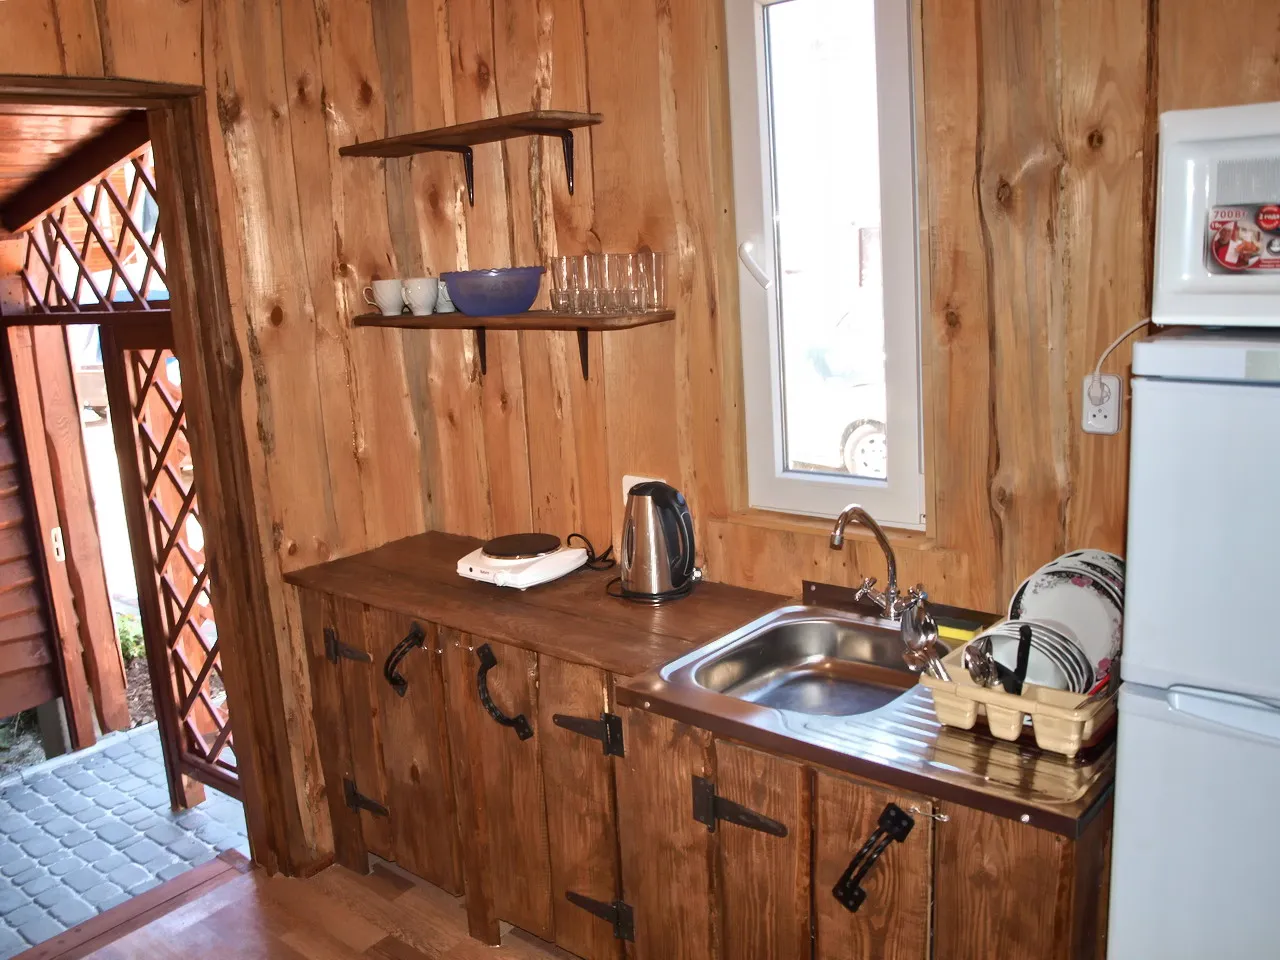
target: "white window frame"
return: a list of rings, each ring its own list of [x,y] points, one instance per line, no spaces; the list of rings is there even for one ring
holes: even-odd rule
[[[745,403],[749,498],[751,507],[832,518],[848,503],[858,502],[884,524],[913,529],[924,529],[923,431],[921,421],[920,254],[915,133],[912,0],[874,0],[875,9],[884,291],[888,458],[887,481],[786,470],[784,455],[781,344],[776,278],[779,272],[773,224],[775,212],[765,50],[764,7],[783,0],[725,0],[729,75]]]

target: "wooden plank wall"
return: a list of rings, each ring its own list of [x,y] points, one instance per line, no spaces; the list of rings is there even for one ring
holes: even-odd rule
[[[690,497],[710,578],[786,592],[805,577],[844,582],[881,573],[881,560],[864,539],[839,554],[826,549],[824,524],[745,512],[741,393],[721,0],[589,2],[574,0],[275,0],[10,0],[0,5],[0,62],[8,72],[120,76],[200,84],[208,90],[222,233],[245,367],[245,420],[254,451],[266,567],[281,648],[300,820],[315,850],[328,848],[298,608],[280,573],[431,527],[481,536],[531,527],[607,541],[618,526],[624,472],[667,477]],[[1085,437],[1077,427],[1080,381],[1102,347],[1147,310],[1154,119],[1159,108],[1277,98],[1278,26],[1269,0],[1072,0],[919,0],[929,301],[924,326],[931,501],[929,534],[901,537],[903,578],[924,581],[938,599],[995,609],[1023,575],[1058,552],[1078,544],[1123,549],[1126,438]],[[371,277],[543,261],[550,254],[645,246],[671,251],[676,323],[591,338],[591,381],[581,381],[572,334],[491,334],[488,376],[481,380],[471,334],[349,328]],[[568,197],[557,143],[526,139],[478,149],[475,208],[464,202],[458,158],[438,154],[397,161],[338,159],[343,143],[539,106],[600,111],[606,122],[578,138],[578,192]],[[1106,367],[1127,367],[1127,346]]]

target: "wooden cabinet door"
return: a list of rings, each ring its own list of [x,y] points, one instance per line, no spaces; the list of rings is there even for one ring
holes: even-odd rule
[[[799,763],[718,739],[715,744],[715,795],[721,800],[737,804],[784,827],[785,837],[730,821],[717,822],[722,960],[757,960],[764,957],[808,957],[810,949],[811,848],[810,844],[811,772]]]
[[[1105,927],[1111,811],[1109,801],[1077,841],[1010,819],[947,803],[942,808],[949,821],[938,823],[936,858],[936,911],[935,956],[949,960],[982,960],[997,955],[1003,960],[1084,960],[1105,955]]]
[[[923,960],[928,956],[929,942],[933,807],[928,799],[891,793],[855,780],[820,772],[815,776],[814,871],[814,897],[815,957],[819,960]],[[904,842],[890,842],[860,884],[867,897],[853,913],[834,896],[833,889],[854,857],[876,829],[883,810],[892,802],[915,820]],[[949,952],[938,950],[938,960],[959,960]],[[1005,956],[996,950],[982,956]]]
[[[539,717],[536,653],[439,627],[449,710],[448,724],[456,787],[469,926],[472,937],[497,944],[499,918],[546,939],[554,938],[550,857],[540,752],[543,740]],[[495,663],[484,672],[484,684],[493,710],[508,720],[521,717],[532,735],[521,740],[517,728],[496,720],[480,697],[481,653],[487,648]]]
[[[713,778],[714,770],[711,736],[708,732],[640,709],[621,707],[626,755],[616,763],[619,826],[624,897],[634,912],[634,960],[706,960],[717,955],[713,906],[714,835],[692,817],[691,777]]]
[[[367,873],[369,851],[388,858],[392,849],[386,815],[375,811],[384,805],[385,797],[380,756],[374,726],[371,659],[366,646],[363,604],[304,590],[299,595],[311,677],[313,711],[333,830],[336,862],[359,873]],[[364,807],[347,802],[356,795],[372,802]]]
[[[400,614],[369,608],[364,613],[364,646],[372,656],[369,674],[373,684],[374,730],[380,753],[389,852],[385,856],[409,871],[456,895],[463,890],[453,779],[447,735],[445,693],[436,626]],[[394,671],[403,682],[400,693],[384,674],[384,664],[403,641],[408,646]]]
[[[556,944],[587,960],[621,960],[624,942],[616,938],[610,922],[570,902],[566,895],[572,893],[607,906],[619,899],[621,891],[617,828],[614,804],[613,757],[605,753],[605,742],[570,728],[576,721],[599,725],[611,708],[610,675],[596,668],[573,664],[543,655],[539,657],[538,678],[539,717],[537,725],[545,790]]]

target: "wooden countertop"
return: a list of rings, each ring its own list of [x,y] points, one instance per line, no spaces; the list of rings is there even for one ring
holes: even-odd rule
[[[480,540],[432,531],[393,542],[374,550],[289,573],[284,578],[292,584],[362,602],[480,636],[628,676],[639,674],[733,630],[786,602],[783,596],[707,582],[700,584],[690,596],[656,607],[609,597],[604,590],[618,570],[581,570],[560,579],[522,592],[461,578],[456,571],[457,560],[481,544]]]

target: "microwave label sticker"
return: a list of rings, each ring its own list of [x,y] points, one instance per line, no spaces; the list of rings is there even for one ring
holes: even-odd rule
[[[1257,203],[1213,207],[1209,210],[1205,252],[1205,265],[1210,272],[1216,274],[1280,273],[1280,202]]]

